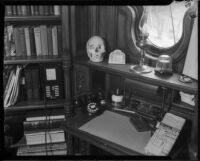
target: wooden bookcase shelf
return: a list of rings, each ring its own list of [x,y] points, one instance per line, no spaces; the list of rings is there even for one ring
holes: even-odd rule
[[[127,78],[139,81],[146,83],[149,83],[153,85],[161,86],[177,90],[182,91],[188,93],[197,94],[198,90],[198,86],[197,81],[193,81],[192,83],[186,84],[188,83],[183,83],[178,80],[180,75],[174,72],[172,76],[161,77],[154,74],[154,71],[150,73],[142,74],[137,74],[130,70],[130,66],[134,64],[127,64],[129,63],[122,65],[108,64],[108,61],[106,60],[102,62],[98,63],[96,63],[92,62],[87,59],[83,58],[80,59],[76,59],[75,62],[75,64],[83,65],[89,67],[92,69],[102,71],[108,73],[117,75]]]
[[[44,56],[23,56],[15,57],[17,56],[13,57],[5,57],[4,60],[4,64],[20,64],[35,63],[41,63],[56,62],[62,62],[62,58],[59,56],[51,55],[48,55]]]
[[[14,23],[18,22],[22,22],[26,21],[26,23],[28,22],[41,21],[45,22],[52,21],[50,22],[55,21],[61,21],[61,16],[57,15],[59,16],[6,16],[4,20],[6,21],[4,22],[10,22],[10,23],[14,22]]]
[[[181,102],[173,102],[172,106],[184,109],[194,111],[194,106],[191,105],[180,101]]]
[[[7,107],[9,108],[4,109],[6,112],[15,111],[27,110],[31,110],[44,109],[46,105],[46,108],[48,109],[53,108],[64,107],[64,103],[65,101],[64,99],[61,99],[57,100],[53,100],[47,101],[47,102],[45,106],[44,100],[34,101],[25,101],[17,103],[15,106]]]

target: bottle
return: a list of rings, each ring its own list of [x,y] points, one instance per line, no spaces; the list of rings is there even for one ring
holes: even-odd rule
[[[115,92],[112,96],[112,104],[115,108],[119,108],[122,107],[123,97],[122,91],[118,88],[117,88]]]

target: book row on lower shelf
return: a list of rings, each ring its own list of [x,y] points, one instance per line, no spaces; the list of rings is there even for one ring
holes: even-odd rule
[[[25,117],[25,121],[23,123],[24,131],[24,135],[19,142],[12,146],[13,147],[17,147],[17,156],[33,156],[52,155],[66,155],[67,153],[67,145],[66,143],[64,130],[60,128],[59,128],[62,122],[65,121],[65,115],[64,115],[62,110],[58,110],[46,111],[46,113],[43,109],[43,111],[33,111],[26,113]]]
[[[60,6],[56,5],[14,5],[10,6],[12,5],[9,5],[5,6],[5,15],[8,16],[36,16],[40,15],[38,16],[49,15],[59,15],[61,14],[60,10]]]
[[[3,94],[4,106],[5,109],[11,106],[14,106],[16,103],[26,101],[32,102],[37,101],[41,101],[45,99],[48,93],[50,95],[55,95],[55,99],[60,98],[58,99],[63,99],[63,93],[59,87],[59,85],[57,85],[59,89],[57,89],[53,85],[52,89],[47,90],[44,88],[49,88],[45,82],[46,76],[45,78],[44,70],[46,69],[44,66],[40,65],[40,66],[33,64],[27,66],[15,65],[4,65],[3,78],[4,79],[3,84],[4,96]],[[52,73],[48,73],[50,77],[51,75],[52,77]],[[55,65],[58,66],[59,68],[59,65]]]
[[[34,26],[17,26],[9,25],[5,26],[4,31],[4,56],[8,57],[11,56],[31,56],[52,55],[59,55],[62,51],[62,26],[60,25],[50,25],[40,24],[42,25]]]

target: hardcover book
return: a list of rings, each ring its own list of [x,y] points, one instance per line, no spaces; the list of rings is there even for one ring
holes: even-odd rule
[[[39,15],[43,16],[44,14],[44,6],[43,5],[39,5]]]
[[[26,116],[26,121],[33,121],[46,120],[45,112],[43,111],[31,111],[27,113],[26,112],[25,118]],[[60,110],[56,109],[58,110],[47,111],[47,120],[58,119],[65,119],[64,111],[62,110]]]
[[[25,36],[24,27],[19,27],[20,36],[21,48],[21,53],[22,51],[21,55],[23,56],[27,56],[26,51],[26,47]]]
[[[47,34],[48,48],[48,55],[53,55],[53,46],[52,33],[52,26],[51,25],[47,27]]]
[[[49,8],[50,15],[54,15],[54,6],[50,5]]]
[[[31,50],[30,41],[30,37],[29,28],[28,27],[24,27],[25,39],[26,46],[26,50],[27,56],[31,56]]]
[[[58,55],[58,43],[57,30],[57,26],[55,25],[53,26],[52,27],[52,34],[53,48],[53,55]]]
[[[31,152],[34,156],[35,153],[43,153],[47,151],[47,152],[54,151],[54,152],[56,151],[60,151],[62,150],[66,152],[63,154],[66,154],[67,150],[66,151],[67,147],[67,146],[65,142],[59,142],[57,143],[50,143],[44,144],[28,145],[23,145],[18,148],[18,154],[21,155],[27,155],[27,154],[31,155]]]
[[[55,119],[53,120],[48,120],[32,121],[25,121],[23,122],[24,128],[24,133],[31,133],[37,130],[55,129],[56,128],[60,127],[61,123],[65,120],[63,119]]]
[[[25,82],[26,94],[27,100],[32,100],[33,97],[32,94],[33,96],[32,91],[32,81],[31,70],[29,68],[25,68],[24,70],[25,76]]]
[[[64,142],[65,140],[65,135],[64,131],[59,129],[58,130],[52,129],[54,130],[46,131],[38,131],[40,130],[33,132],[35,133],[29,133],[25,134],[26,139],[27,143],[27,145],[43,144],[48,143]]]
[[[17,6],[17,15],[21,16],[22,14],[22,6],[18,5]]]
[[[29,28],[30,40],[31,56],[36,56],[36,49],[35,40],[34,31],[34,27],[30,26]]]
[[[35,14],[35,10],[33,5],[31,5],[30,8],[30,15],[34,16]]]
[[[12,6],[8,5],[6,7],[6,15],[8,16],[12,16]]]
[[[41,37],[41,43],[42,51],[42,55],[48,55],[48,51],[47,36],[47,26],[45,25],[40,25]]]
[[[54,15],[60,15],[60,6],[56,5],[54,5]]]
[[[27,6],[26,5],[22,5],[21,8],[22,14],[23,16],[27,16],[28,15],[27,12]]]
[[[32,80],[31,78],[32,90],[32,95],[33,99],[39,100],[40,98],[40,83],[39,72],[39,68],[36,66],[35,66],[31,68],[31,76]]]
[[[14,5],[12,7],[12,15],[16,16],[17,14],[17,7],[18,6]]]
[[[8,35],[7,27],[4,27],[4,56],[8,56],[6,57],[10,56],[10,50],[11,46]]]
[[[35,5],[34,6],[34,15],[38,16],[39,14],[39,6]]]
[[[60,25],[57,26],[58,32],[57,36],[58,34],[58,55],[62,55],[62,50],[63,52],[62,47],[62,26]]]
[[[36,152],[22,153],[19,151],[17,153],[18,156],[49,156],[54,155],[52,156],[59,155],[67,155],[67,149],[63,149],[59,150],[54,150],[44,151]]]
[[[34,27],[34,32],[35,40],[36,50],[36,54],[37,56],[41,56],[42,55],[41,40],[41,34],[40,27]]]
[[[50,9],[49,5],[45,5],[44,8],[44,15],[46,15],[46,16],[50,15]]]
[[[16,56],[22,56],[22,52],[21,41],[19,27],[14,27],[13,31],[14,29],[14,35],[16,50]]]

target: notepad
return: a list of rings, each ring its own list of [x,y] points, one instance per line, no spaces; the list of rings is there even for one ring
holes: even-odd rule
[[[106,110],[104,113],[99,116],[96,117],[80,127],[79,129],[86,132],[91,134],[109,141],[120,145],[124,147],[142,154],[146,154],[145,153],[144,149],[149,140],[151,136],[150,131],[140,132],[138,132],[135,128],[130,122],[129,117],[113,112]]]

